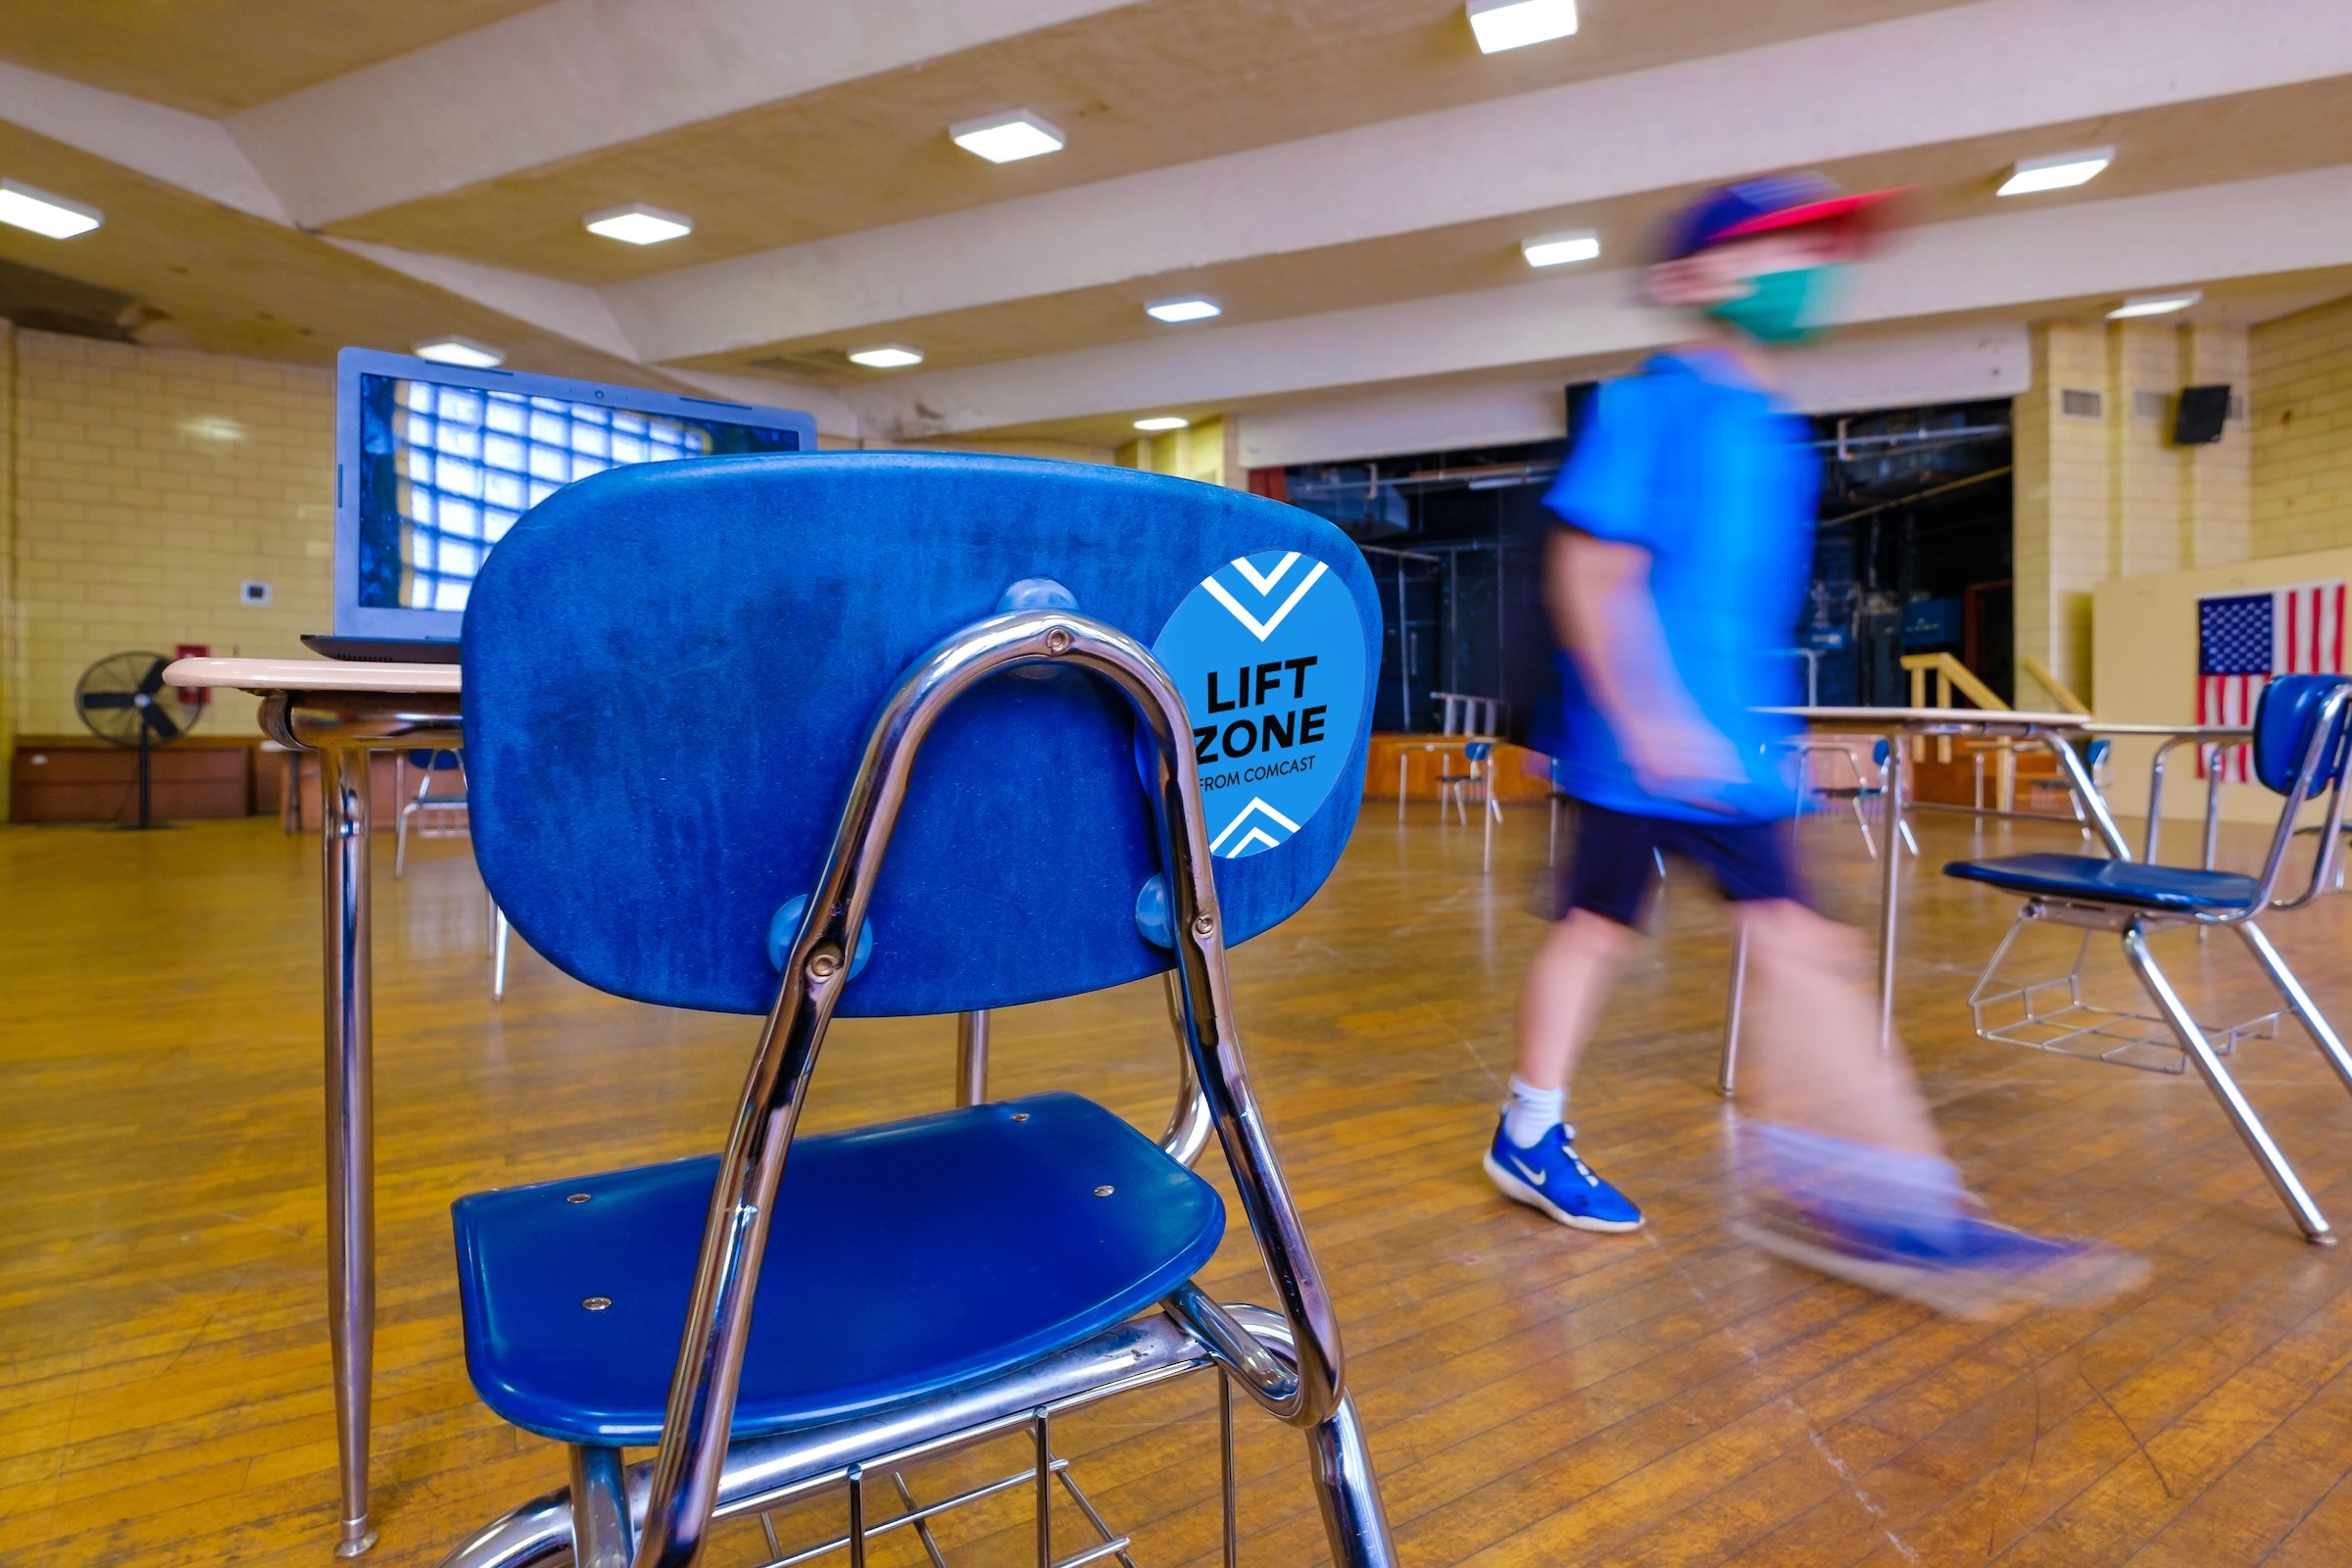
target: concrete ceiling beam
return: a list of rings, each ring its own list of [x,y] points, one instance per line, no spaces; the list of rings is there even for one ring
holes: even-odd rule
[[[226,121],[229,132],[305,224],[316,225],[442,193],[849,81],[914,67],[979,46],[1129,5],[1136,0],[557,0],[535,9],[257,106]]]
[[[1199,329],[1161,339],[913,375],[866,388],[854,396],[870,429],[911,437],[1025,425],[1112,412],[1210,411],[1242,402],[1601,356],[1627,356],[1674,342],[1688,331],[1678,317],[1636,304],[1639,274],[1625,270],[1232,327]],[[2352,265],[2352,165],[2246,181],[1929,225],[1885,258],[1861,267],[1847,316],[1859,325],[2119,298],[2129,293]]]
[[[0,117],[20,127],[273,223],[288,225],[293,221],[285,207],[220,122],[0,61]]]
[[[1960,140],[2352,74],[2352,9],[2338,0],[2241,0],[2221,27],[2208,0],[1985,0],[1894,21],[1421,115],[693,268],[607,288],[622,328],[657,361],[715,354],[1274,254],[1287,254],[1738,177],[1756,169],[1802,167],[1893,148]]]

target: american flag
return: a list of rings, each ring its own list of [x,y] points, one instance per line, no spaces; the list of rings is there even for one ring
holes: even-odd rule
[[[2344,670],[2346,585],[2340,580],[2199,598],[2198,724],[2250,725],[2260,690],[2276,675],[2295,673],[2338,673]],[[2244,782],[2252,777],[2247,748],[2240,746],[2224,753],[2221,764],[2226,781]]]

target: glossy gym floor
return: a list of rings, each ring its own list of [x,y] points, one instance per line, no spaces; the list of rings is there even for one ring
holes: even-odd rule
[[[2015,906],[1932,873],[1955,855],[2072,846],[2074,829],[1920,812],[1925,871],[1910,881],[1898,1014],[1963,1169],[2005,1219],[2128,1244],[2155,1264],[2147,1290],[2099,1312],[2043,1312],[1999,1326],[1952,1321],[1773,1262],[1733,1240],[1724,1101],[1712,1090],[1727,948],[1717,906],[1687,874],[1669,884],[1658,942],[1628,972],[1571,1111],[1589,1155],[1649,1209],[1650,1228],[1629,1239],[1570,1234],[1499,1200],[1476,1165],[1508,1068],[1515,979],[1542,926],[1527,912],[1545,853],[1541,812],[1514,808],[1483,872],[1479,833],[1370,802],[1341,871],[1301,915],[1234,955],[1249,1057],[1337,1302],[1400,1553],[1411,1565],[2325,1564],[2352,1555],[2352,1251],[2307,1247],[2199,1083],[1980,1042],[1961,1000]],[[335,1462],[322,1301],[317,843],[257,818],[143,835],[76,827],[0,829],[0,1564],[320,1565],[331,1560]],[[509,1428],[474,1400],[461,1353],[447,1204],[464,1192],[702,1152],[714,1147],[750,1053],[753,1020],[662,1011],[593,995],[523,951],[505,1003],[491,1001],[482,893],[464,841],[424,843],[396,883],[381,840],[376,913],[380,1319],[375,1423],[380,1568],[429,1564],[493,1513],[564,1479],[561,1449]],[[1056,1432],[1081,1486],[1146,1568],[1213,1562],[1217,1547],[1214,1385],[1197,1379],[1073,1417]],[[1000,1013],[994,1089],[1083,1088],[1156,1135],[1174,1085],[1173,1050],[1156,986]],[[950,1103],[954,1025],[947,1019],[840,1025],[818,1073],[814,1126],[839,1127]],[[2352,1103],[2293,1033],[2242,1048],[2235,1070],[2323,1206],[2352,1218]],[[1243,1562],[1289,1568],[1324,1557],[1295,1437],[1241,1408]],[[2335,897],[2269,926],[2333,1017],[2352,1017],[2342,963],[2352,903]],[[1018,1491],[939,1522],[935,1544],[956,1568],[1029,1560],[1027,1498]],[[1849,823],[1821,818],[1805,830],[1823,906],[1866,924],[1876,874]],[[2176,978],[2222,1012],[2257,995],[2240,948],[2177,932],[2158,940]],[[916,1500],[987,1478],[986,1451],[901,1478]],[[773,1518],[784,1554],[839,1529],[837,1500]],[[724,1526],[711,1561],[751,1565],[774,1556],[757,1520]],[[1226,1300],[1264,1295],[1237,1260],[1203,1282]],[[877,1542],[877,1564],[929,1560],[908,1529]]]

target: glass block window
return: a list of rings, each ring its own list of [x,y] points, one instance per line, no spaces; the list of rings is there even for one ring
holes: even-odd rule
[[[462,611],[484,557],[520,514],[564,485],[613,466],[709,455],[713,445],[710,429],[663,416],[514,394],[404,380],[396,384],[394,429],[406,604],[416,609]]]

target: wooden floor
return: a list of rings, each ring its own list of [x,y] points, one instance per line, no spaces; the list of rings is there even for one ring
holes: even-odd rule
[[[2151,1287],[2104,1312],[2044,1312],[1999,1327],[1949,1321],[1768,1260],[1732,1240],[1725,1106],[1710,1088],[1725,957],[1719,911],[1685,876],[1670,891],[1662,938],[1628,976],[1572,1111],[1589,1154],[1649,1209],[1651,1227],[1632,1238],[1570,1234],[1497,1199],[1477,1168],[1508,1065],[1514,980],[1541,926],[1524,911],[1544,860],[1541,814],[1514,810],[1489,876],[1475,833],[1372,808],[1338,877],[1302,915],[1234,956],[1250,1061],[1335,1295],[1401,1557],[1407,1565],[2320,1564],[2352,1556],[2352,1255],[2305,1246],[2199,1084],[1978,1042],[1960,999],[2011,912],[2006,899],[1931,875],[1913,877],[1899,1011],[1966,1172],[2007,1219],[2124,1242],[2153,1260]],[[256,820],[144,835],[80,828],[0,829],[0,1559],[29,1565],[327,1565],[333,1537],[334,1454],[323,1330],[316,843]],[[381,1566],[429,1564],[490,1515],[562,1480],[561,1451],[503,1426],[473,1399],[462,1362],[446,1205],[462,1193],[710,1149],[748,1059],[750,1020],[662,1012],[595,996],[524,954],[506,1004],[490,1003],[480,890],[463,842],[437,842],[395,884],[382,847],[377,922],[381,1319],[375,1431]],[[1069,1420],[1059,1434],[1081,1482],[1149,1568],[1208,1562],[1215,1549],[1213,1389],[1198,1379]],[[1080,1086],[1156,1133],[1174,1079],[1156,988],[1001,1013],[997,1089]],[[945,1104],[954,1047],[946,1020],[842,1025],[819,1072],[814,1123],[830,1127]],[[2242,1079],[2324,1205],[2352,1224],[2352,1104],[2294,1036],[2241,1053]],[[1323,1556],[1296,1434],[1242,1410],[1244,1562],[1289,1568]],[[2333,899],[2274,925],[2325,1006],[2352,1019],[2352,900]],[[1023,1561],[1026,1512],[1016,1494],[943,1523],[940,1542],[957,1567]],[[1809,826],[1825,906],[1867,920],[1876,886],[1849,826]],[[2234,941],[2160,938],[2184,988],[2227,1004],[2254,996]],[[1229,1243],[1210,1283],[1228,1298],[1265,1298],[1250,1254]],[[1967,819],[1923,814],[1928,864],[1971,850]],[[2071,829],[1988,828],[1985,849],[2066,847]],[[984,1453],[906,1477],[927,1498],[998,1457]],[[755,1523],[724,1528],[712,1562],[761,1561]],[[835,1522],[829,1501],[777,1518],[788,1545]],[[921,1561],[902,1531],[878,1562]]]

